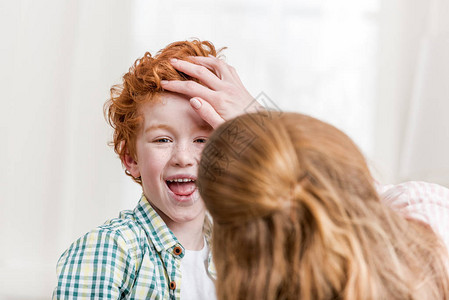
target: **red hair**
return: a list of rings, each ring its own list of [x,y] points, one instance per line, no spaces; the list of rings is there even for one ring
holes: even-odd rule
[[[136,60],[134,64],[123,77],[123,83],[112,86],[110,90],[110,99],[105,103],[104,108],[105,116],[108,122],[114,129],[113,140],[110,144],[114,146],[114,150],[119,156],[123,160],[125,154],[129,154],[133,159],[137,161],[135,145],[137,132],[140,128],[142,118],[138,112],[140,106],[143,103],[153,100],[155,95],[163,93],[164,91],[161,85],[161,80],[180,80],[184,81],[191,80],[198,82],[198,80],[184,73],[177,71],[170,63],[170,59],[175,58],[189,61],[190,56],[216,56],[222,49],[217,51],[212,43],[208,41],[193,40],[191,41],[184,41],[174,42],[158,52],[154,57],[147,51],[142,58]],[[132,178],[141,185],[140,178]],[[125,170],[126,175],[132,176]]]

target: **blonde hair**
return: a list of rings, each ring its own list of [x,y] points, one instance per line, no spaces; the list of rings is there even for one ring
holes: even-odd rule
[[[337,299],[449,299],[449,280],[446,250],[435,234],[425,225],[399,216],[381,203],[365,160],[355,144],[342,132],[330,125],[308,116],[294,113],[277,114],[268,112],[241,116],[222,125],[211,136],[203,152],[199,172],[200,193],[214,221],[212,248],[217,271],[217,294],[219,299],[300,299],[304,300]]]

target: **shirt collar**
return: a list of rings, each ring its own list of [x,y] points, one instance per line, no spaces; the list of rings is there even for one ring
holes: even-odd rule
[[[137,220],[145,230],[146,234],[156,248],[157,252],[161,252],[163,250],[168,250],[174,246],[179,243],[177,239],[173,233],[166,225],[162,218],[158,214],[150,204],[146,197],[142,194],[141,198],[137,206],[134,210]]]
[[[141,198],[137,206],[134,210],[137,220],[145,230],[146,234],[155,247],[157,252],[161,252],[163,249],[167,251],[175,246],[180,244],[179,242],[173,233],[166,225],[162,218],[158,214],[150,204],[146,197],[142,194]],[[209,246],[208,266],[207,267],[209,274],[216,280],[216,271],[212,256],[211,238],[212,228],[212,222],[210,216],[206,214],[204,229],[205,239]]]

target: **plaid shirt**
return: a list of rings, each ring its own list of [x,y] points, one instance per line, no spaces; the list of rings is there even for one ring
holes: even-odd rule
[[[151,206],[143,195],[134,211],[122,211],[118,217],[109,221],[88,233],[73,243],[61,256],[57,265],[58,284],[53,294],[53,299],[71,299],[75,298],[94,299],[180,299],[181,277],[180,264],[184,253],[184,249],[172,232],[165,224],[162,219]],[[209,253],[208,273],[214,278],[216,273]],[[205,238],[209,240],[207,233]]]

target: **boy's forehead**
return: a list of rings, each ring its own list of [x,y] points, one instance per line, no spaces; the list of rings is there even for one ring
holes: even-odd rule
[[[171,103],[171,100],[175,102],[179,105],[185,104],[189,104],[189,101],[190,97],[180,94],[169,92],[160,92],[162,93],[157,93],[152,95],[144,96],[145,97],[139,101],[143,104],[140,106],[149,106],[155,108],[163,108],[165,104],[166,105]]]
[[[144,127],[153,126],[162,123],[170,124],[175,123],[188,123],[193,124],[204,130],[212,130],[212,127],[197,114],[190,105],[189,101],[189,97],[183,95],[172,93],[168,93],[164,92],[153,96],[142,104],[139,109],[144,119]]]

